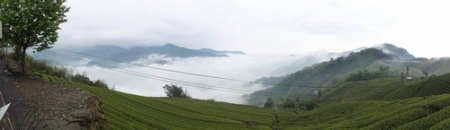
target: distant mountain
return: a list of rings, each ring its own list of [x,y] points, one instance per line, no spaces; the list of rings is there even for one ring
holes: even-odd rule
[[[219,55],[211,53],[195,50],[177,46],[169,43],[162,46],[151,46],[145,47],[141,46],[137,47],[134,47],[122,52],[116,53],[111,57],[119,60],[129,62],[138,60],[141,58],[145,58],[152,54],[157,55],[161,55],[166,58],[171,57],[187,58],[192,57],[223,57],[228,55]]]
[[[304,56],[295,56],[297,57],[294,61],[290,63],[285,66],[275,69],[272,73],[272,75],[284,75],[292,73],[300,70],[304,68],[315,64],[318,63],[330,60],[332,58],[336,58],[343,55],[342,53],[335,53],[323,51],[316,51],[318,52],[313,52],[308,54]]]
[[[343,56],[347,56],[352,53],[360,52],[361,51],[369,48],[370,47],[361,47],[349,51],[339,52],[341,53],[333,52],[321,51],[313,52],[304,56],[300,56],[294,61],[281,68],[277,68],[274,72],[271,73],[274,75],[284,75],[292,73],[296,71],[298,71],[304,68],[312,65],[318,63],[330,60],[330,59],[339,57]],[[415,56],[411,54],[405,49],[388,43],[383,43],[385,44],[379,44],[372,47],[371,48],[375,48],[381,50],[385,53],[392,56],[393,60],[408,61],[414,60]]]
[[[76,51],[83,53],[91,55],[106,57],[110,57],[116,54],[125,52],[128,50],[122,47],[111,45],[95,45],[95,46],[84,48]]]
[[[376,63],[380,60],[390,60],[394,58],[382,52],[381,50],[373,48],[369,48],[356,52],[351,53],[347,56],[343,56],[332,60],[316,64],[312,66],[305,68],[294,73],[288,75],[276,85],[264,90],[257,91],[253,93],[249,96],[248,103],[255,105],[260,105],[264,102],[260,99],[266,99],[267,97],[271,97],[276,100],[280,98],[282,94],[283,95],[295,94],[297,96],[311,96],[313,95],[312,91],[329,82],[342,76],[358,70],[364,69]],[[307,87],[303,88],[298,86],[318,86],[316,87]],[[276,93],[281,95],[273,95]]]
[[[425,58],[416,58],[405,49],[391,44],[383,44],[368,48],[360,48],[345,52],[336,54],[341,56],[335,58],[331,57],[330,59],[320,63],[314,63],[314,65],[300,69],[284,76],[263,78],[257,80],[260,82],[274,82],[271,84],[276,84],[266,89],[255,92],[248,96],[248,104],[261,105],[267,97],[272,97],[273,101],[282,98],[286,98],[286,96],[314,97],[315,93],[314,92],[324,86],[332,84],[339,84],[345,81],[350,74],[359,72],[360,74],[364,70],[375,72],[381,72],[383,67],[387,68],[389,75],[395,78],[400,77],[402,73],[405,74],[409,73],[409,76],[419,78],[427,76],[424,74],[437,75],[450,73],[450,66],[448,66],[450,59],[442,58],[427,59]],[[297,61],[319,61],[320,56],[300,59]],[[326,54],[325,52],[320,54]],[[407,73],[407,68],[409,68]]]
[[[409,53],[406,49],[399,47],[396,46],[392,44],[386,43],[383,44],[377,45],[376,44],[375,48],[379,48],[380,49],[384,52],[388,54],[394,55],[395,58],[399,60],[411,60],[415,59],[415,56]]]
[[[226,51],[228,50],[219,51],[208,48],[201,48],[203,49],[198,49],[198,51],[206,52],[209,53],[217,55],[224,55],[233,54],[244,55],[245,53],[241,51]]]
[[[161,46],[138,46],[130,48],[124,48],[119,46],[109,45],[97,45],[74,50],[72,49],[64,49],[67,50],[72,50],[80,53],[79,54],[67,53],[67,55],[81,59],[83,59],[90,64],[97,64],[99,63],[113,66],[117,66],[119,64],[118,61],[123,62],[131,62],[136,61],[141,59],[149,61],[155,64],[165,64],[171,62],[166,59],[169,58],[178,58],[201,57],[224,57],[229,56],[226,54],[246,54],[239,51],[218,51],[211,49],[198,49],[200,50],[193,49],[177,46],[173,44],[168,43]],[[68,61],[67,62],[67,58],[63,58],[53,55],[54,51],[50,49],[45,51],[39,52],[33,55],[32,56],[38,59],[42,59],[51,61],[54,63],[73,63]],[[153,55],[157,57],[148,58]]]

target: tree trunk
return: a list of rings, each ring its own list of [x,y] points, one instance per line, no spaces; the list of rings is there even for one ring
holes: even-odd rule
[[[26,56],[26,51],[27,47],[26,46],[22,46],[22,50],[21,54],[22,53],[19,57],[20,57],[19,60],[22,71],[22,75],[25,76],[26,76],[26,71],[25,64],[26,58],[25,60]]]

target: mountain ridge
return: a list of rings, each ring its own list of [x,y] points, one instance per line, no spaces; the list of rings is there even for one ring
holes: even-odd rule
[[[255,105],[263,105],[261,99],[265,99],[271,96],[274,100],[291,95],[300,96],[315,96],[314,92],[322,86],[338,83],[346,80],[348,76],[352,74],[354,75],[375,74],[384,70],[389,72],[388,76],[395,77],[407,76],[415,78],[422,78],[430,75],[450,73],[450,67],[446,67],[450,60],[444,58],[436,59],[416,58],[405,49],[391,44],[383,44],[369,48],[364,48],[364,47],[341,53],[339,58],[331,58],[330,60],[314,64],[314,65],[304,68],[293,73],[282,76],[274,77],[262,78],[256,81],[262,82],[269,81],[276,81],[276,83],[270,83],[275,85],[263,90],[257,91],[247,97],[249,103]],[[297,87],[300,86],[318,86],[315,88],[311,88]],[[264,94],[269,96],[260,96]]]
[[[292,62],[283,67],[278,68],[274,70],[273,75],[284,75],[292,73],[300,70],[306,67],[319,63],[340,57],[344,56],[348,56],[349,54],[359,52],[362,50],[371,48],[375,48],[380,50],[387,54],[392,55],[394,59],[392,60],[403,61],[411,61],[415,59],[415,56],[411,54],[405,49],[401,47],[396,46],[393,44],[388,43],[384,43],[382,44],[375,44],[374,46],[370,47],[361,47],[347,51],[339,52],[332,52],[324,51],[324,50],[312,52],[306,55],[302,56],[301,56]]]
[[[97,45],[74,49],[65,49],[68,50],[73,50],[80,53],[82,55],[72,54],[66,54],[73,57],[77,57],[83,59],[90,60],[88,64],[93,64],[94,62],[107,64],[109,65],[116,66],[118,65],[117,61],[126,62],[131,62],[146,58],[151,55],[158,55],[162,57],[159,59],[149,59],[155,64],[166,64],[170,62],[164,58],[179,58],[202,57],[226,57],[230,54],[245,54],[244,52],[238,51],[226,51],[228,50],[219,51],[212,49],[208,48],[198,49],[192,49],[175,45],[170,43],[159,46],[135,46],[130,48],[126,48],[114,45]],[[51,61],[54,64],[58,64],[70,63],[74,62],[54,55],[55,51],[51,49],[40,52],[36,53],[32,55],[34,58]],[[114,59],[115,61],[107,60],[109,59]]]

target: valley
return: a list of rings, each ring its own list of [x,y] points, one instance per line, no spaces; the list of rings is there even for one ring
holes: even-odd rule
[[[108,1],[104,0],[0,0],[0,130],[355,130],[446,130],[450,128],[450,52],[448,48],[450,29],[450,1],[410,1],[406,0],[348,1],[317,1],[313,0],[287,1],[268,0],[264,1],[192,0],[185,1],[123,0]]]
[[[386,53],[374,47],[353,52],[343,56],[310,66],[291,74],[281,77],[273,77],[263,78],[255,82],[262,85],[275,85],[266,89],[254,92],[248,98],[249,103],[257,100],[256,106],[240,105],[232,104],[211,99],[204,99],[147,97],[124,93],[106,88],[100,88],[43,73],[36,73],[46,81],[66,84],[89,91],[100,99],[107,121],[112,129],[404,129],[415,128],[420,123],[420,129],[440,129],[448,127],[448,118],[445,113],[449,113],[450,74],[446,65],[448,59],[402,59],[394,53]],[[268,97],[272,100],[271,104],[267,105]]]

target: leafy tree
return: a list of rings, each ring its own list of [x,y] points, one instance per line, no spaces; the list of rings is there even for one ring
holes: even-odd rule
[[[18,57],[19,62],[22,68],[22,72],[25,72],[25,64],[26,50],[31,47],[37,51],[40,51],[51,48],[53,44],[57,41],[58,35],[59,25],[67,21],[65,13],[69,11],[69,8],[62,4],[66,1],[64,0],[0,0],[0,20],[4,23],[2,31],[4,36],[3,38],[9,43],[15,47],[16,53]]]
[[[426,76],[427,78],[429,74],[427,73],[429,72],[423,71],[423,73],[426,79]]]
[[[70,80],[82,83],[89,85],[93,85],[94,83],[88,78],[90,77],[85,76],[88,74],[84,73],[82,74],[76,74],[70,78],[72,79]]]
[[[269,99],[268,97],[264,105],[264,108],[273,108],[274,107],[274,103],[272,99],[272,98],[269,97]]]
[[[406,76],[409,76],[409,66],[407,66],[406,71]]]
[[[96,80],[94,83],[94,86],[97,87],[104,88],[108,88],[108,86],[104,81],[100,80]]]
[[[308,111],[319,107],[319,104],[317,102],[310,100],[311,101],[306,101],[302,103],[301,103],[299,107],[304,110]]]
[[[363,50],[359,52],[350,53],[348,56],[339,57],[329,61],[316,64],[310,67],[307,67],[301,70],[291,74],[284,76],[282,80],[278,83],[272,87],[252,93],[249,97],[248,101],[255,101],[259,100],[262,102],[255,102],[261,104],[254,104],[257,105],[263,105],[264,101],[260,99],[265,99],[269,96],[260,96],[259,92],[260,93],[280,93],[280,95],[272,95],[272,99],[277,99],[284,94],[293,94],[303,96],[312,96],[310,92],[311,88],[305,87],[298,87],[299,86],[320,86],[329,83],[335,79],[338,79],[344,76],[349,72],[354,72],[368,67],[375,62],[379,60],[386,60],[393,59],[393,57],[376,48],[372,48]],[[361,80],[359,76],[363,76],[363,71],[360,73],[355,73],[355,80]],[[293,87],[297,87],[296,92],[291,91]],[[370,76],[376,76],[375,74]]]
[[[173,85],[166,85],[163,87],[165,90],[165,92],[168,97],[186,98],[190,98],[189,93],[188,95],[187,91],[184,91],[181,86]]]
[[[352,73],[347,77],[346,81],[355,81],[368,80],[373,79],[380,78],[382,77],[381,72],[373,72],[366,70],[360,70],[356,73]]]
[[[296,104],[295,100],[293,100],[289,98],[283,99],[285,98],[280,98],[280,103],[278,104],[278,108],[295,108],[296,106]]]

